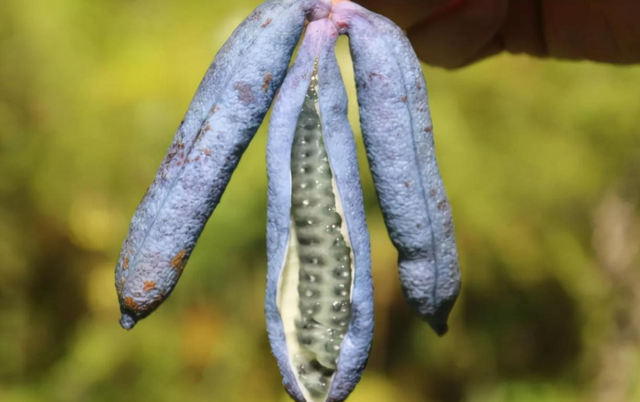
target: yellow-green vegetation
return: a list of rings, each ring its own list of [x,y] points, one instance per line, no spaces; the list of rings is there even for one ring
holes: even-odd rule
[[[266,179],[264,160],[266,126],[256,136],[195,250],[181,282],[167,304],[130,334],[121,329],[112,271],[132,215],[164,154],[195,90],[213,56],[237,24],[259,3],[255,1],[150,1],[0,0],[0,353],[0,402],[62,401],[287,401],[279,373],[269,351],[264,322]],[[453,209],[463,277],[463,290],[451,317],[449,333],[441,340],[405,306],[397,279],[396,254],[386,234],[363,153],[361,163],[372,244],[376,310],[376,331],[369,365],[350,402],[525,402],[640,401],[640,256],[640,68],[535,60],[527,57],[502,56],[456,72],[426,67],[439,162]],[[353,82],[345,39],[337,47],[346,82]],[[359,131],[354,87],[349,87],[354,130]]]

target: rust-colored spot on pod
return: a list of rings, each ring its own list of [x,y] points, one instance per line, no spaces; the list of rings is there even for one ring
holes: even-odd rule
[[[144,284],[143,290],[144,292],[148,292],[154,289],[155,289],[156,283],[153,281],[145,281]]]
[[[235,91],[236,89],[238,99],[245,104],[251,104],[254,100],[254,96],[250,84],[240,81],[242,82],[237,82],[234,86]]]
[[[404,184],[406,188],[409,188],[411,185],[412,184],[408,181],[404,181],[406,182]]]
[[[138,309],[138,305],[132,297],[126,297],[124,300],[124,302],[125,306],[132,310],[136,310]]]
[[[206,156],[211,156],[211,150],[209,148],[205,148],[203,151]]]
[[[165,163],[170,163],[176,155],[177,153],[177,151],[172,151],[174,152],[168,152],[165,158],[164,164]]]
[[[200,156],[196,156],[194,160],[196,161],[194,162],[198,162],[200,160]]]
[[[272,18],[268,18],[262,26],[262,28],[265,28],[273,21]]]
[[[265,77],[264,78],[264,83],[262,87],[265,92],[267,92],[269,85],[273,78],[271,73],[267,73]]]
[[[127,270],[129,266],[129,260],[128,256],[125,256],[123,259],[122,269],[125,270]]]
[[[424,128],[424,132],[427,133],[431,133],[433,129],[430,125],[429,127]]]
[[[199,131],[198,132],[196,140],[200,139],[204,132],[212,131],[212,127],[211,126],[207,124],[205,127],[201,127]],[[211,113],[215,113],[215,111],[212,107]],[[181,158],[183,157],[181,154]]]
[[[401,97],[401,101],[404,103],[406,103],[408,99],[409,98],[405,95]]]
[[[384,76],[380,74],[373,71],[369,73],[369,79],[371,82],[374,78],[378,78],[380,79]]]
[[[443,200],[438,203],[438,208],[441,212],[442,211],[446,210],[447,206],[447,201],[445,200]]]
[[[180,272],[183,270],[186,263],[185,258],[186,254],[186,250],[181,250],[181,251],[175,255],[171,262],[171,266],[175,269]]]
[[[437,194],[435,189],[431,189],[429,194],[431,198],[432,197],[435,197],[436,195]]]

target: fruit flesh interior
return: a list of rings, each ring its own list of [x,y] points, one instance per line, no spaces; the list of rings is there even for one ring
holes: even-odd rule
[[[324,143],[318,107],[317,73],[314,73],[299,117],[292,150],[291,167],[292,188],[291,231],[288,253],[281,280],[280,307],[286,334],[290,363],[306,398],[311,401],[325,401],[332,379],[337,367],[342,341],[348,329],[351,312],[351,291],[353,284],[353,259],[339,198]]]

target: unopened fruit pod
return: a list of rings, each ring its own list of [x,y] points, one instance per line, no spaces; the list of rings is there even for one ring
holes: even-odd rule
[[[364,211],[355,144],[347,116],[347,98],[334,52],[337,32],[332,21],[324,19],[310,23],[296,61],[279,92],[271,118],[267,148],[268,185],[268,272],[265,310],[270,343],[282,374],[284,387],[296,401],[320,402],[345,400],[359,380],[368,358],[373,332],[373,292],[370,268],[370,246]]]
[[[271,0],[258,7],[236,30],[217,55],[196,93],[153,182],[135,213],[116,268],[116,284],[122,315],[120,324],[130,330],[138,321],[151,313],[169,296],[182,273],[207,220],[218,203],[241,156],[260,125],[285,74],[294,49],[300,37],[308,14],[328,14],[328,5],[314,0]]]
[[[350,2],[344,2],[333,8],[333,17],[337,24],[345,29],[349,37],[354,65],[363,136],[377,192],[389,234],[399,254],[399,273],[404,293],[409,303],[431,326],[440,335],[446,334],[448,317],[460,290],[460,272],[451,211],[436,161],[426,85],[419,61],[401,29],[387,19]]]

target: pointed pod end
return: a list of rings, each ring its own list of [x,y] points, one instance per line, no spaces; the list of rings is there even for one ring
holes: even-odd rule
[[[126,330],[130,330],[135,326],[137,322],[136,318],[132,315],[125,311],[124,313],[123,311],[120,320],[120,325]]]
[[[447,333],[449,329],[446,318],[443,320],[439,320],[438,318],[434,317],[432,318],[427,318],[427,322],[438,336],[442,337],[443,336]]]
[[[438,336],[442,337],[447,333],[449,328],[447,322],[455,302],[457,296],[449,300],[442,301],[435,313],[436,314],[430,314],[423,317],[425,320],[431,327]]]
[[[435,289],[436,285],[433,280],[428,264],[422,259],[409,260],[401,259],[398,266],[403,292],[406,300],[411,309],[421,317],[434,331],[439,336],[443,336],[447,333],[449,328],[447,323],[458,296],[460,288],[460,282],[457,280],[447,282],[441,281],[439,286]]]

